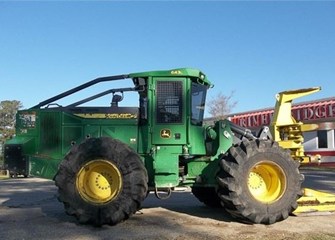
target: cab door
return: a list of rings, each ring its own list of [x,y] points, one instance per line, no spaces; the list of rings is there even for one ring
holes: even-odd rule
[[[170,78],[160,78],[158,79],[154,79],[154,88],[152,102],[152,121],[151,132],[152,142],[155,150],[153,156],[154,183],[156,188],[169,188],[177,186],[179,183],[179,157],[185,144],[187,139],[185,102],[186,98],[185,82],[185,78],[172,79]]]
[[[157,145],[181,145],[186,144],[187,139],[186,132],[186,109],[185,111],[186,94],[185,85],[186,79],[182,78],[175,79],[167,78],[160,78],[155,81],[154,101],[153,105],[152,124],[152,144]]]

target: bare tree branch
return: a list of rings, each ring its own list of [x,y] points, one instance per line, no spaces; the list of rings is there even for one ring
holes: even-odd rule
[[[214,97],[208,101],[207,106],[208,112],[214,120],[218,120],[226,118],[229,113],[231,113],[232,109],[236,106],[237,102],[232,100],[234,93],[235,92],[231,92],[229,96],[224,95],[221,91]]]

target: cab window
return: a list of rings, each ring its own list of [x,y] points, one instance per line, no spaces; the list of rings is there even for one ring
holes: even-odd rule
[[[156,91],[156,117],[157,123],[182,123],[183,105],[182,100],[183,102],[182,93],[182,81],[161,81],[157,82]]]

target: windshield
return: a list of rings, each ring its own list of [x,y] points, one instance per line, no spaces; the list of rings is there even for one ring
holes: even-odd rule
[[[191,117],[192,115],[191,122],[192,124],[201,126],[203,122],[204,113],[205,107],[205,103],[207,90],[207,86],[194,83],[192,83],[191,91],[192,93],[192,97],[191,102],[192,106],[191,107]]]

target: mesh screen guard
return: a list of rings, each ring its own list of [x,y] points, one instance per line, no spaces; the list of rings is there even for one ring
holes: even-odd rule
[[[182,90],[182,81],[161,81],[157,82],[157,86],[156,91],[157,95],[156,102],[156,115],[157,123],[182,123],[183,108],[182,95],[183,97]]]

